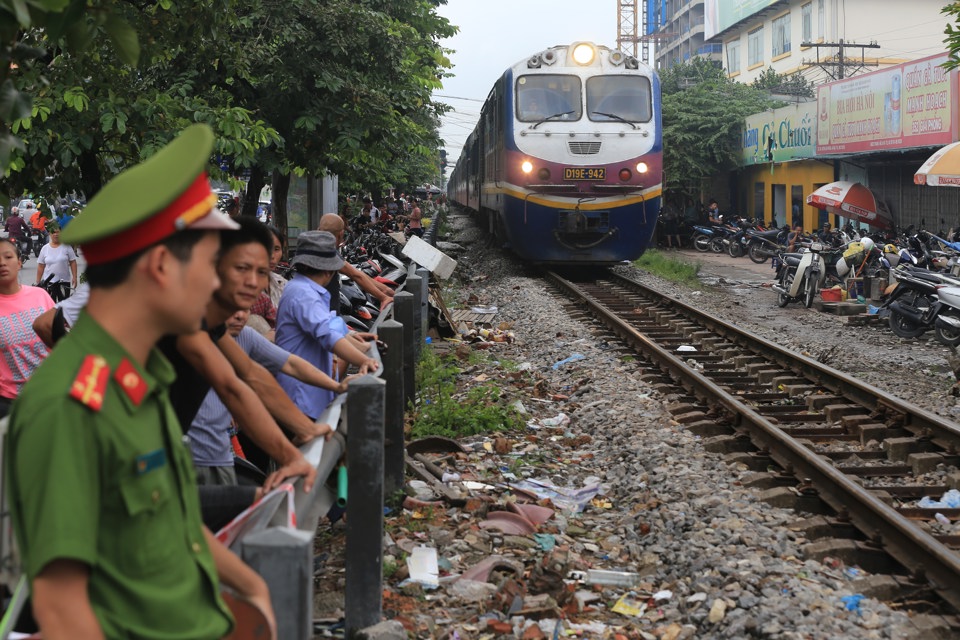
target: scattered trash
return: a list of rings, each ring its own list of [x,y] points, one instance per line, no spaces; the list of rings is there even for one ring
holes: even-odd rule
[[[552,534],[545,534],[537,533],[533,535],[534,539],[542,550],[546,552],[552,551],[556,545],[556,537]]]
[[[517,371],[528,371],[532,370],[533,366],[532,363],[528,362],[524,362],[517,365]]]
[[[638,573],[594,569],[583,572],[572,572],[572,577],[580,580],[587,584],[606,586],[612,586],[628,588],[636,586],[640,583],[641,577]]]
[[[948,527],[951,523],[950,519],[938,511],[934,516],[937,522]]]
[[[669,590],[662,590],[653,594],[652,598],[656,601],[663,601],[670,600],[673,596],[673,592]]]
[[[861,594],[853,594],[841,598],[841,600],[844,604],[847,611],[856,611],[861,616],[860,603],[866,597]]]
[[[960,490],[952,489],[942,495],[941,499],[937,501],[925,496],[916,503],[919,508],[960,508]]]
[[[439,587],[439,571],[437,553],[436,548],[423,546],[416,546],[406,561],[410,577],[409,581],[429,587]]]
[[[510,404],[510,407],[514,409],[518,413],[525,416],[528,412],[522,401],[518,399],[514,402]]]
[[[880,307],[877,307],[871,304],[867,304],[867,315],[875,316],[876,315],[880,312]]]
[[[498,313],[498,307],[494,305],[488,306],[475,306],[471,307],[471,312],[478,314],[494,314]]]
[[[854,579],[861,577],[862,572],[859,568],[855,567],[847,567],[844,572],[849,578]]]
[[[625,594],[611,607],[611,611],[618,613],[637,617],[641,616],[646,612],[647,606],[645,599],[640,598],[633,591]]]
[[[559,427],[564,426],[570,423],[570,419],[568,415],[561,412],[555,417],[538,420],[532,420],[528,421],[527,426],[532,429],[538,429],[544,427]]]
[[[689,345],[681,345],[677,347],[676,351],[681,352],[696,352],[697,348],[695,346]]]
[[[575,353],[568,357],[555,363],[552,367],[555,370],[559,369],[562,365],[567,364],[581,360],[585,359],[585,356],[579,353]]]
[[[479,527],[483,529],[497,529],[506,534],[519,535],[527,535],[535,532],[535,526],[528,519],[521,515],[516,513],[505,511],[494,511],[487,514],[487,519],[479,523]]]
[[[515,489],[529,492],[541,499],[548,499],[558,508],[576,513],[580,513],[601,490],[600,481],[589,483],[579,489],[571,487],[558,487],[548,480],[541,480],[527,479],[522,481],[511,483],[509,486]]]
[[[444,483],[453,482],[457,482],[461,480],[460,474],[454,473],[446,473],[446,472],[442,474],[441,481]]]

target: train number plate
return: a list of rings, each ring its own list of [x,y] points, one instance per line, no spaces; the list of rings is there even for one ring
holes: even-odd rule
[[[566,167],[564,170],[564,180],[605,180],[606,176],[606,167],[596,167],[592,168],[584,167]]]

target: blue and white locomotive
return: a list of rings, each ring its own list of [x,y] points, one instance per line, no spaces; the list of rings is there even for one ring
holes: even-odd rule
[[[661,205],[662,183],[662,147],[660,89],[657,73],[631,56],[586,41],[564,46],[551,47],[509,68],[492,88],[449,181],[447,190],[451,201],[483,215],[488,221],[490,230],[505,238],[514,252],[523,259],[546,264],[603,264],[635,259],[645,250],[653,235]]]

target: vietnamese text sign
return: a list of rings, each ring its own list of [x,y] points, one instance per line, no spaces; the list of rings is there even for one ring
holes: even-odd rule
[[[745,125],[741,138],[741,150],[740,165],[744,166],[769,162],[782,162],[811,157],[815,152],[816,103],[808,102],[784,107],[752,115],[745,119]]]
[[[883,70],[823,85],[818,88],[817,133],[817,154],[843,153],[891,148],[905,148],[946,144],[954,140],[953,97],[956,89],[951,79],[955,75],[939,66],[946,60],[946,55],[938,55]]]
[[[722,32],[741,20],[748,17],[777,2],[777,0],[704,0],[704,38],[707,40]]]

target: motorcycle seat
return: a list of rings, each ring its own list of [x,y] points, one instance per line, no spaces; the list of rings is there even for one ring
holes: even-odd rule
[[[789,266],[798,266],[802,258],[802,254],[793,253],[782,254],[781,258],[784,263]]]
[[[775,242],[781,231],[778,229],[774,229],[772,230],[763,231],[759,231],[751,230],[749,233],[751,236],[765,238]]]

